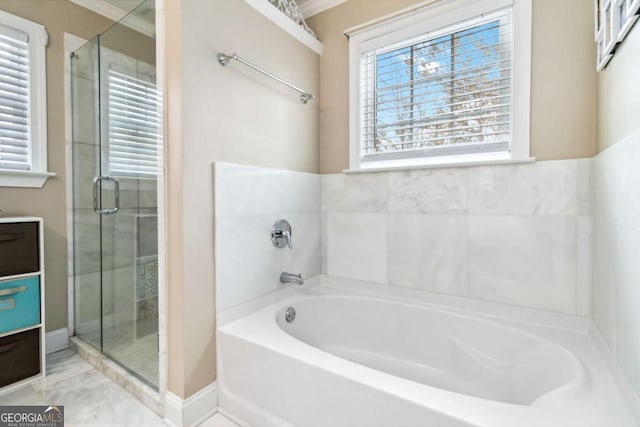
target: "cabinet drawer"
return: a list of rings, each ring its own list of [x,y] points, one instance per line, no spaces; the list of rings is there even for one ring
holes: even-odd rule
[[[0,338],[0,387],[8,385],[33,376],[40,373],[40,327],[39,328]]]
[[[26,278],[7,281],[0,281],[0,333],[31,326],[40,323],[40,288],[39,277]]]
[[[0,224],[0,276],[8,276],[35,272],[39,271],[39,258],[38,237],[39,231],[37,222],[26,222],[24,223],[4,223]]]

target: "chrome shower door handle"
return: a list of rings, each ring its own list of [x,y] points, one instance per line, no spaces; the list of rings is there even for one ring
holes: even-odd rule
[[[103,179],[108,180],[114,182],[114,207],[110,209],[107,209],[107,215],[114,214],[118,212],[120,208],[120,185],[119,181],[115,178],[107,176]]]
[[[118,212],[120,208],[120,185],[119,181],[115,178],[110,176],[96,176],[93,180],[93,208],[96,213],[100,215],[109,215],[114,214]],[[98,200],[99,193],[98,186],[102,187],[102,181],[109,181],[114,183],[114,201],[115,205],[113,208],[109,208],[103,209],[101,205]]]
[[[101,178],[102,177],[96,176],[93,180],[93,207],[94,211],[98,214],[100,214],[100,210],[98,204],[98,183],[100,182]]]

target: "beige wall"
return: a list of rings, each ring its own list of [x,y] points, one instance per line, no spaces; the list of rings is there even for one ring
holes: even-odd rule
[[[147,36],[130,28],[125,25],[120,24],[110,27],[101,37],[100,43],[102,47],[106,47],[130,57],[135,58],[151,65],[156,65],[156,42],[155,38]]]
[[[65,164],[64,69],[64,33],[68,32],[86,39],[92,37],[108,28],[113,22],[93,13],[66,0],[54,1],[30,0],[0,0],[0,9],[44,25],[49,35],[49,45],[46,52],[47,62],[48,170],[57,174],[54,178],[50,178],[42,189],[6,188],[0,186],[0,207],[3,216],[24,215],[43,217],[45,226],[46,310],[46,327],[48,331],[66,327],[67,323],[67,257],[65,181],[66,177]]]
[[[182,121],[182,27],[181,0],[160,2],[165,4],[162,23],[165,32],[159,31],[159,52],[158,77],[163,82],[165,105],[164,115],[165,121],[165,143],[164,147],[165,163],[165,200],[164,211],[165,215],[166,273],[166,314],[168,359],[167,386],[168,390],[181,397],[185,397],[185,354],[187,350],[184,342],[186,325],[184,295],[184,251],[182,229],[183,225],[182,208],[182,172],[183,168],[182,157],[183,134]]]
[[[592,6],[589,0],[533,0],[532,104],[531,109],[531,155],[541,160],[589,157],[594,154],[595,140],[595,92],[596,82]],[[310,18],[308,22],[317,33],[324,46],[321,64],[321,173],[336,173],[348,167],[348,40],[342,35],[346,29],[420,2],[419,0],[351,0]]]
[[[586,0],[533,0],[532,96],[531,115],[531,155],[539,160],[565,159],[591,157],[595,154],[596,80],[596,45],[594,41],[593,16],[593,2]]]
[[[598,153],[604,150],[640,128],[640,28],[640,24],[636,24],[622,44],[618,49],[608,65],[602,72],[598,73],[597,96],[598,116],[597,149]]]
[[[241,0],[182,0],[180,10],[168,11],[166,51],[169,127],[167,146],[169,158],[168,183],[168,252],[169,391],[185,398],[214,381],[216,373],[215,329],[213,161],[222,161],[310,172],[319,172],[319,115],[317,102],[301,105],[296,93],[236,62],[224,68],[217,63],[216,54],[235,52],[281,77],[316,94],[319,89],[319,56],[269,21]],[[167,2],[167,8],[174,9],[176,2]],[[182,67],[175,66],[182,57]]]

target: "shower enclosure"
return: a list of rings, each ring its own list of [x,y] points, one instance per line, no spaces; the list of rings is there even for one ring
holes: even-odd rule
[[[73,223],[75,323],[75,334],[153,387],[158,388],[158,255],[157,188],[162,169],[160,94],[156,85],[155,50],[155,12],[153,0],[147,0],[104,33],[91,40],[73,53],[71,58],[73,182]]]

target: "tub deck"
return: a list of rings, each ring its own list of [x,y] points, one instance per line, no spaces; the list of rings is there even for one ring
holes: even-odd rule
[[[380,285],[322,276],[299,288],[288,288],[221,313],[218,338],[220,355],[219,362],[220,407],[255,427],[266,426],[326,427],[355,426],[370,427],[517,426],[634,426],[638,424],[600,355],[590,334],[588,319]],[[289,305],[297,309],[296,321],[289,323],[284,320],[284,311]],[[438,369],[420,376],[424,366]],[[453,336],[457,340],[452,347],[446,342]],[[421,340],[417,340],[416,330],[424,332]],[[380,355],[396,359],[380,361]],[[513,371],[520,362],[520,371]]]

